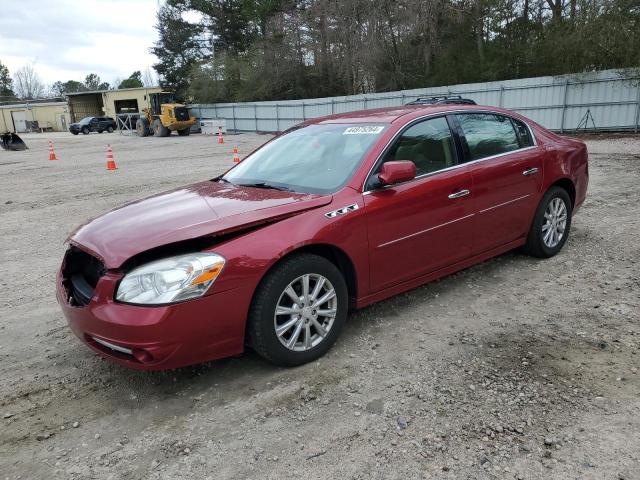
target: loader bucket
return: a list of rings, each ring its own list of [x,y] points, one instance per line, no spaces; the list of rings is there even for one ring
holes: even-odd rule
[[[24,142],[17,134],[13,133],[6,133],[0,135],[0,144],[4,150],[20,151],[28,149],[28,148]]]

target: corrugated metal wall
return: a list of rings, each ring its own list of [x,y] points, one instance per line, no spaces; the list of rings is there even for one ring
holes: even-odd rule
[[[451,94],[473,99],[479,104],[503,107],[517,111],[550,129],[558,131],[569,131],[576,130],[589,109],[597,130],[632,130],[638,133],[640,118],[640,77],[617,70],[607,70],[598,72],[550,77],[541,77],[495,82],[467,84],[372,94],[303,100],[192,105],[191,111],[197,118],[225,118],[229,130],[274,132],[284,130],[304,120],[321,116],[357,110],[402,105],[420,96]],[[593,123],[589,119],[588,127],[593,130]]]

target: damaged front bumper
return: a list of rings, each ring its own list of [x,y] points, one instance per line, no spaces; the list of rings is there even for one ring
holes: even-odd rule
[[[74,334],[100,355],[124,366],[144,370],[164,370],[241,354],[244,347],[244,330],[249,302],[241,299],[251,299],[251,292],[241,287],[208,295],[181,303],[162,306],[140,306],[114,302],[114,296],[122,274],[107,271],[98,281],[92,296],[86,305],[76,305],[61,268],[57,276],[57,298]]]

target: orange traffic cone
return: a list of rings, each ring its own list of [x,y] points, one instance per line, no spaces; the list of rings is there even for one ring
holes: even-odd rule
[[[224,141],[222,127],[219,127],[218,136],[218,143],[220,144],[224,144]]]
[[[111,144],[108,144],[107,149],[107,153],[106,158],[107,162],[106,166],[107,170],[117,170],[117,168],[113,155],[112,149],[110,145]]]
[[[57,160],[57,158],[54,150],[53,145],[51,140],[49,140],[49,160]]]
[[[236,146],[233,151],[233,162],[236,163],[240,163],[241,160],[240,159],[238,149]]]

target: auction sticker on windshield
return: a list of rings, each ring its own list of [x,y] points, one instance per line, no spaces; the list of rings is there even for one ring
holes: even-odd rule
[[[343,133],[343,135],[348,135],[371,134],[379,134],[384,128],[384,126],[353,126],[355,127],[350,127],[346,129]]]

